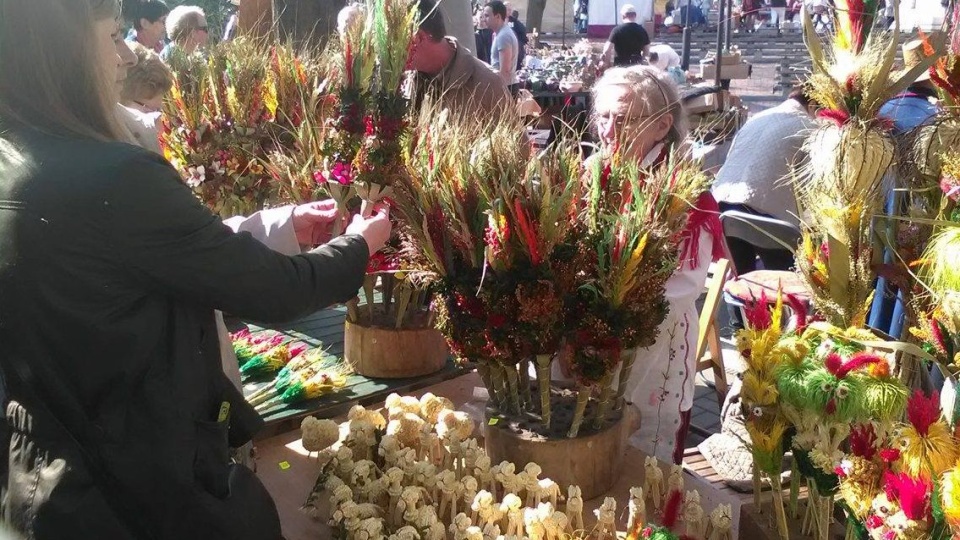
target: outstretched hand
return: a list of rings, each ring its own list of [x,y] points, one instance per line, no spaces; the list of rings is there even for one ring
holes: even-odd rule
[[[386,244],[389,239],[392,229],[392,225],[389,218],[389,206],[384,203],[379,203],[374,206],[373,213],[369,218],[365,218],[359,215],[355,215],[346,230],[346,234],[358,234],[364,237],[367,244],[369,252],[371,255],[382,249]]]
[[[338,218],[336,204],[332,199],[321,201],[313,202],[300,205],[294,208],[292,221],[298,242],[302,245],[314,246],[324,244],[332,239],[333,227]],[[343,218],[340,229],[347,219]]]

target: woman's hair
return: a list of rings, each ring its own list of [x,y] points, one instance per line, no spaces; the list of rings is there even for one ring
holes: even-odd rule
[[[164,95],[170,90],[174,82],[172,72],[156,53],[139,44],[133,44],[132,48],[137,57],[138,61],[134,67],[129,68],[121,92],[120,99],[122,103],[135,102],[140,102]]]
[[[142,28],[140,22],[143,18],[152,23],[153,23],[170,13],[170,9],[163,0],[125,0],[122,5],[124,18],[128,21],[138,30]]]
[[[182,44],[189,36],[191,32],[200,28],[200,22],[206,17],[204,12],[199,6],[177,6],[171,10],[166,19],[166,27],[167,33],[171,40],[178,44]]]
[[[630,108],[648,117],[658,117],[662,114],[669,114],[673,119],[672,126],[664,141],[673,144],[680,144],[687,136],[687,123],[677,85],[668,73],[646,64],[636,66],[611,68],[594,84],[592,97],[595,104],[600,90],[612,86],[621,86],[627,89],[632,97]]]
[[[22,124],[55,135],[84,137],[102,140],[122,140],[124,131],[116,116],[116,81],[106,79],[97,47],[91,45],[95,31],[95,22],[119,17],[119,0],[30,0],[0,2],[0,98],[0,122]]]

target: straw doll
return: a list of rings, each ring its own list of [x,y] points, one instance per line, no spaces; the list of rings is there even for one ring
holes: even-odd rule
[[[597,518],[597,526],[599,530],[596,537],[597,540],[605,540],[608,534],[616,539],[616,527],[615,523],[616,517],[616,500],[611,497],[605,497],[604,501],[600,507],[593,512]]]
[[[645,503],[643,489],[639,487],[632,487],[630,490],[630,498],[628,506],[628,516],[627,531],[633,531],[638,524],[643,524],[646,520]]]
[[[573,533],[584,528],[582,513],[583,511],[583,500],[581,494],[581,490],[579,486],[571,485],[568,489],[568,495],[565,509],[568,520],[568,525],[571,529],[569,532]]]
[[[662,499],[662,493],[663,473],[656,458],[654,457],[647,457],[645,460],[645,474],[643,492],[650,498],[655,510],[660,510]]]

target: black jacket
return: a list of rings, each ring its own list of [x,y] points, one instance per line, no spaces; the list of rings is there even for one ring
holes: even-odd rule
[[[235,234],[198,202],[168,163],[158,156],[129,145],[53,137],[22,128],[6,131],[0,142],[0,362],[12,401],[7,414],[13,433],[4,520],[38,538],[268,538],[280,536],[274,505],[253,475],[228,466],[228,439],[235,447],[247,441],[262,423],[222,372],[213,309],[264,322],[285,322],[351,297],[360,287],[369,253],[362,237],[342,237],[308,254],[286,256],[275,253],[246,234]]]

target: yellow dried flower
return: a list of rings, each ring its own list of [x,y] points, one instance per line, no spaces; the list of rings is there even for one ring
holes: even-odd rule
[[[905,426],[901,433],[901,452],[900,469],[912,476],[927,478],[938,477],[957,463],[958,453],[956,443],[947,424],[943,421],[939,420],[928,427],[926,435],[922,435],[911,425]]]

